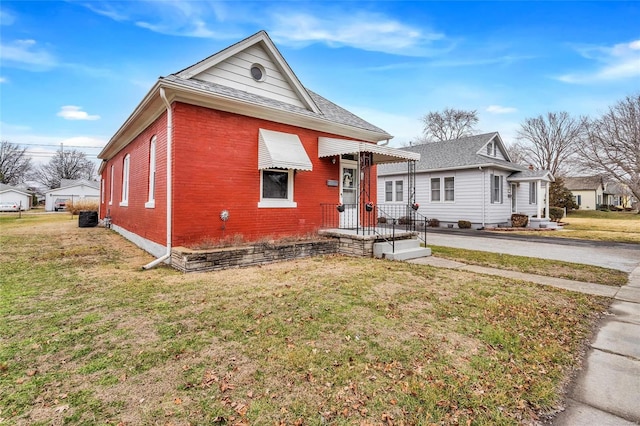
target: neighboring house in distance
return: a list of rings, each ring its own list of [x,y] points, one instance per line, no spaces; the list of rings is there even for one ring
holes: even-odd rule
[[[532,170],[511,161],[499,134],[494,132],[447,141],[429,143],[403,148],[404,151],[419,153],[422,158],[416,163],[415,176],[415,195],[407,192],[409,171],[398,164],[382,165],[378,167],[378,203],[384,211],[384,204],[419,203],[419,213],[428,218],[438,219],[442,225],[455,223],[459,220],[469,220],[474,228],[505,226],[514,212],[548,219],[549,210],[547,188],[554,178],[548,170]]]
[[[382,162],[416,160],[420,155],[376,144],[391,138],[389,134],[304,87],[266,33],[261,31],[183,70],[159,79],[100,153],[101,194],[100,218],[109,217],[112,228],[147,251],[166,261],[174,246],[194,247],[213,244],[226,239],[252,241],[313,233],[323,226],[323,205],[335,213],[338,203],[350,204],[357,211],[366,201],[375,200],[375,165]]]
[[[596,210],[602,205],[604,200],[605,185],[601,176],[584,176],[580,177],[564,177],[564,186],[572,192],[574,199],[580,210]]]
[[[62,179],[60,188],[51,189],[44,192],[45,198],[45,211],[54,211],[54,208],[56,200],[66,200],[69,202],[75,202],[81,200],[92,200],[99,201],[100,195],[100,187],[98,182],[83,179],[79,180],[72,180]]]
[[[20,206],[21,210],[30,210],[32,203],[32,195],[28,192],[20,188],[4,184],[0,184],[0,203],[4,202],[8,202],[15,203]]]
[[[603,195],[603,204],[610,207],[629,209],[634,208],[635,200],[630,190],[623,184],[615,182],[609,182],[605,184],[605,189]]]

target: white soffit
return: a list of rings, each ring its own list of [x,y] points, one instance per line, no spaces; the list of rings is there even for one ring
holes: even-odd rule
[[[333,138],[319,137],[318,144],[319,158],[348,154],[357,154],[361,152],[373,153],[373,160],[374,164],[391,163],[410,161],[420,161],[420,153],[411,152],[385,146],[377,145],[373,143]]]
[[[272,168],[290,169],[308,171],[312,171],[312,164],[298,136],[294,134],[285,133],[262,129],[259,129],[258,168],[260,170]]]

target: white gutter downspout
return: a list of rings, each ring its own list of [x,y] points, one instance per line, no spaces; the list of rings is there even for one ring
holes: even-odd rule
[[[485,220],[486,212],[485,214],[486,204],[486,174],[484,169],[480,165],[479,170],[482,171],[482,181],[483,182],[482,189],[482,227],[484,230],[485,226]]]
[[[166,173],[167,177],[166,208],[166,253],[162,256],[142,267],[143,269],[147,270],[152,268],[165,261],[171,257],[172,241],[172,126],[172,112],[171,105],[166,96],[164,88],[161,87],[159,93],[167,108],[167,150]]]

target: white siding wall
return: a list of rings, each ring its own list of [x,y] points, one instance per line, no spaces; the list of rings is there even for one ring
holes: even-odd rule
[[[262,47],[258,45],[254,45],[211,68],[195,76],[194,78],[223,85],[287,103],[301,107],[305,107],[282,73],[279,71],[278,67]],[[256,63],[262,65],[266,72],[266,78],[262,81],[257,81],[253,79],[250,73],[251,66]]]
[[[507,222],[511,215],[511,207],[510,200],[507,196],[508,185],[506,181],[507,173],[498,171],[492,171],[503,176],[503,203],[491,203],[490,182],[491,170],[474,170],[428,173],[416,173],[416,201],[420,206],[418,212],[429,218],[437,218],[442,224],[449,223],[455,223],[459,220],[467,220],[477,227],[483,224],[483,204],[484,202],[485,226],[494,225]],[[378,177],[378,204],[385,205],[385,181],[405,180],[405,203],[407,199],[406,175],[392,175]],[[455,198],[453,202],[444,201],[444,177],[454,177]],[[431,202],[431,178],[440,178],[441,202]]]
[[[523,214],[530,216],[537,215],[537,204],[530,204],[530,197],[529,193],[530,189],[530,182],[521,182],[517,189],[517,203],[518,213]],[[538,200],[544,200],[544,189],[543,187],[541,193],[537,194]],[[537,184],[534,181],[533,184]]]
[[[596,196],[597,192],[593,190],[573,190],[572,192],[575,197],[579,195],[581,196],[581,203],[579,207],[580,210],[595,210],[597,200]]]
[[[31,207],[30,202],[30,197],[29,196],[13,190],[8,190],[0,193],[0,202],[14,202],[19,205],[21,204],[22,210],[30,210]]]

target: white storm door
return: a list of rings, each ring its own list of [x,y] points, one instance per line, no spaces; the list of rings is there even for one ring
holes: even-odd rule
[[[515,184],[511,184],[511,209],[512,213],[517,213],[517,185]]]
[[[359,224],[358,196],[359,180],[358,165],[357,161],[347,160],[341,160],[340,201],[345,207],[344,212],[340,213],[340,228],[357,228]]]

